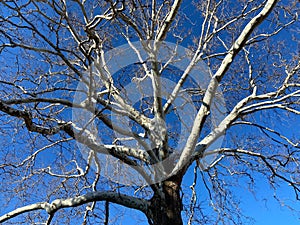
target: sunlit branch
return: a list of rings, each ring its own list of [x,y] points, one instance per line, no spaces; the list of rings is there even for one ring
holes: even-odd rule
[[[69,101],[64,99],[54,98],[22,98],[18,99],[13,99],[2,101],[1,100],[2,104],[6,105],[6,108],[10,108],[16,111],[16,112],[19,111],[9,106],[14,104],[33,103],[38,103],[42,102],[49,103],[65,105],[66,106],[76,108],[82,108],[83,110],[87,110],[95,114],[93,119],[98,118],[104,122],[109,128],[112,128],[117,132],[130,138],[137,140],[145,149],[149,149],[148,145],[145,143],[139,135],[128,131],[116,125],[112,125],[112,121],[108,118],[100,111],[90,107],[87,105],[82,103],[78,104]],[[127,111],[120,111],[116,109],[113,107],[111,107],[105,102],[101,104],[105,104],[106,108],[120,115],[128,116],[131,117],[128,113]],[[44,128],[43,133],[48,135],[52,134],[56,134],[57,132],[52,133],[48,131]],[[54,122],[57,122],[62,124],[67,122],[58,121],[54,120]],[[20,87],[27,95],[27,91],[25,90],[20,86]],[[101,102],[101,98],[96,100]],[[28,118],[25,122],[30,122]],[[32,117],[31,113],[27,112],[29,113],[31,118]],[[54,128],[52,126],[52,132]],[[35,132],[37,132],[34,130],[30,130]],[[15,115],[18,117],[16,113]],[[1,108],[0,111],[2,111]],[[71,134],[70,131],[69,134]]]
[[[277,108],[286,110],[296,114],[300,114],[300,111],[288,107],[288,105],[292,103],[289,103],[283,102],[286,100],[287,100],[292,97],[299,97],[300,89],[289,94],[287,94],[279,98],[273,100],[258,102],[259,103],[254,103],[248,106],[243,107],[243,109],[241,111],[242,114],[249,114],[254,112],[259,111],[266,109],[270,109]],[[278,92],[272,92],[274,93],[270,93],[256,96],[254,99],[269,99],[272,97],[276,97],[276,96]]]
[[[233,123],[232,126],[237,125],[244,125],[253,126],[258,128],[264,132],[266,136],[267,136],[277,143],[280,143],[284,145],[287,145],[281,142],[280,142],[272,137],[266,132],[269,132],[275,134],[275,135],[289,144],[290,146],[300,148],[299,143],[295,143],[289,138],[278,131],[277,131],[266,126],[260,125],[256,123],[252,122],[244,121],[237,121]]]
[[[248,155],[256,158],[260,158],[271,172],[272,176],[276,177],[285,182],[291,186],[292,186],[295,192],[296,197],[299,201],[299,197],[300,189],[298,186],[298,183],[293,181],[292,179],[286,178],[283,174],[282,176],[278,170],[272,165],[271,161],[277,161],[271,157],[273,156],[268,156],[261,153],[251,151],[251,150],[238,149],[226,148],[220,148],[222,149],[217,149],[213,151],[213,154],[227,154],[225,153],[241,154]]]
[[[174,0],[173,4],[169,13],[166,17],[164,21],[162,26],[159,29],[158,33],[155,38],[156,41],[163,41],[165,38],[169,29],[177,14],[182,1],[183,0]]]
[[[191,184],[190,188],[192,191],[192,196],[190,202],[190,212],[191,212],[189,217],[188,224],[189,225],[193,224],[192,223],[195,212],[195,208],[197,200],[196,186],[197,184],[197,166],[195,166],[194,169],[194,177],[192,185]]]
[[[294,19],[285,24],[284,24],[279,28],[271,33],[269,33],[259,34],[249,39],[246,43],[246,45],[249,45],[254,43],[257,42],[264,40],[277,34],[283,30],[285,30],[283,29],[289,26],[298,20],[298,16],[297,13],[294,17]]]
[[[35,124],[32,120],[32,116],[30,112],[15,109],[4,103],[0,100],[0,110],[12,116],[24,119],[26,126],[29,131],[40,133],[46,135],[53,135],[61,131],[64,131],[74,138],[78,141],[85,144],[94,150],[98,152],[109,154],[112,153],[117,154],[121,154],[121,156],[125,156],[127,154],[132,157],[136,157],[141,160],[148,162],[147,155],[148,155],[146,151],[129,148],[123,146],[111,145],[103,146],[105,145],[100,145],[96,142],[91,133],[86,130],[83,132],[87,135],[81,135],[83,134],[77,135],[82,131],[71,122],[65,123],[67,122],[62,122],[58,126],[54,127],[45,127]],[[78,134],[74,132],[79,129]]]
[[[107,66],[103,50],[101,50],[99,60],[97,64],[96,65],[98,72],[99,70],[98,76],[100,76],[105,85],[108,90],[110,90],[110,93],[116,101],[120,104],[123,109],[129,113],[130,117],[136,121],[139,124],[147,129],[149,129],[150,119],[145,116],[135,109],[132,106],[125,102],[125,100],[121,97],[119,92],[117,88],[114,86],[114,82],[112,76],[108,67]]]
[[[148,205],[146,200],[122,194],[115,192],[111,192],[107,191],[103,192],[99,191],[100,192],[92,192],[87,194],[72,198],[66,199],[57,199],[51,202],[52,203],[43,202],[32,204],[27,206],[21,207],[6,214],[0,217],[0,223],[4,222],[21,214],[33,211],[40,210],[45,210],[51,217],[59,210],[64,208],[75,207],[91,202],[98,201],[107,201],[121,205],[127,207],[139,210],[143,212],[146,212]]]
[[[187,141],[184,149],[176,166],[173,171],[174,174],[179,170],[186,166],[186,163],[188,163],[189,158],[192,154],[196,145],[197,141],[203,125],[207,117],[210,113],[210,107],[212,100],[214,97],[218,86],[220,82],[232,63],[235,57],[240,51],[253,31],[261,22],[265,20],[276,4],[278,0],[270,0],[266,2],[264,7],[258,15],[251,19],[251,20],[245,27],[230,49],[229,52],[223,60],[221,65],[212,78],[209,84],[206,92],[203,99],[203,103],[200,108],[194,121],[194,124],[190,135]]]

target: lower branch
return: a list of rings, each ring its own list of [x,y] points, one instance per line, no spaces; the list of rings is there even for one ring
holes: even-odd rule
[[[51,202],[53,203],[41,202],[37,203],[18,208],[0,217],[0,223],[4,222],[26,212],[34,211],[43,209],[53,218],[54,213],[60,209],[65,208],[76,207],[90,202],[101,201],[106,201],[115,203],[129,208],[136,209],[143,212],[147,212],[148,208],[148,204],[146,200],[126,195],[114,192],[109,191],[107,192],[92,192],[87,194],[72,198],[64,199],[57,199]]]

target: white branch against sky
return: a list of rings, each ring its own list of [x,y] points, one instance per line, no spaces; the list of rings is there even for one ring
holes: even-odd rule
[[[222,62],[219,68],[214,75],[211,80],[209,84],[206,92],[203,99],[203,103],[195,118],[191,133],[187,141],[184,149],[177,164],[173,170],[173,173],[175,173],[183,167],[184,167],[193,153],[204,122],[206,118],[210,113],[210,106],[212,101],[215,96],[216,91],[219,84],[228,69],[232,63],[234,58],[239,52],[242,48],[253,31],[269,14],[278,1],[279,0],[270,0],[266,2],[264,7],[259,14],[249,21],[241,33],[230,49],[228,53]]]
[[[60,209],[79,206],[90,202],[99,201],[103,201],[108,200],[111,202],[119,204],[123,206],[139,210],[145,213],[148,207],[147,201],[139,198],[133,197],[115,192],[108,192],[106,191],[102,192],[98,192],[92,192],[87,194],[72,198],[66,199],[57,199],[49,203],[45,202],[41,202],[21,207],[6,214],[0,217],[0,223],[2,223],[21,214],[32,211],[37,210],[45,210],[49,215],[53,215],[57,211]]]

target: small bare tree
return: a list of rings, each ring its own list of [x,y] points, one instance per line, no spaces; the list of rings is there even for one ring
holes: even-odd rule
[[[299,169],[300,157],[298,131],[290,124],[299,122],[299,86],[299,1],[258,0],[206,0],[193,2],[156,0],[104,0],[100,1],[80,0],[5,0],[0,2],[0,48],[1,62],[0,85],[1,139],[0,168],[2,205],[0,222],[16,224],[110,224],[115,221],[110,215],[112,204],[141,211],[152,225],[217,224],[242,223],[238,202],[234,200],[234,185],[241,185],[240,181],[246,181],[252,192],[258,175],[263,175],[275,191],[281,182],[287,183],[294,191],[297,200],[300,190]],[[210,209],[202,210],[202,203],[196,200],[199,192],[207,194]],[[183,181],[187,174],[194,174],[187,181],[192,183],[189,194]],[[203,190],[197,190],[197,181],[202,183]]]

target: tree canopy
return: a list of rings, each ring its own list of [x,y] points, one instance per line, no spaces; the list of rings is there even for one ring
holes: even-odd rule
[[[144,214],[143,222],[151,225],[214,224],[243,224],[250,219],[243,212],[238,199],[242,190],[255,194],[262,183],[267,183],[270,189],[274,191],[273,196],[280,204],[285,204],[282,185],[293,191],[295,200],[299,200],[300,189],[299,170],[300,157],[299,142],[300,86],[299,73],[300,69],[299,50],[300,43],[299,0],[237,0],[166,1],[150,0],[95,0],[5,0],[0,2],[0,132],[1,136],[0,159],[0,198],[5,200],[0,210],[0,224],[119,224],[123,206]],[[136,214],[132,212],[133,222]]]

